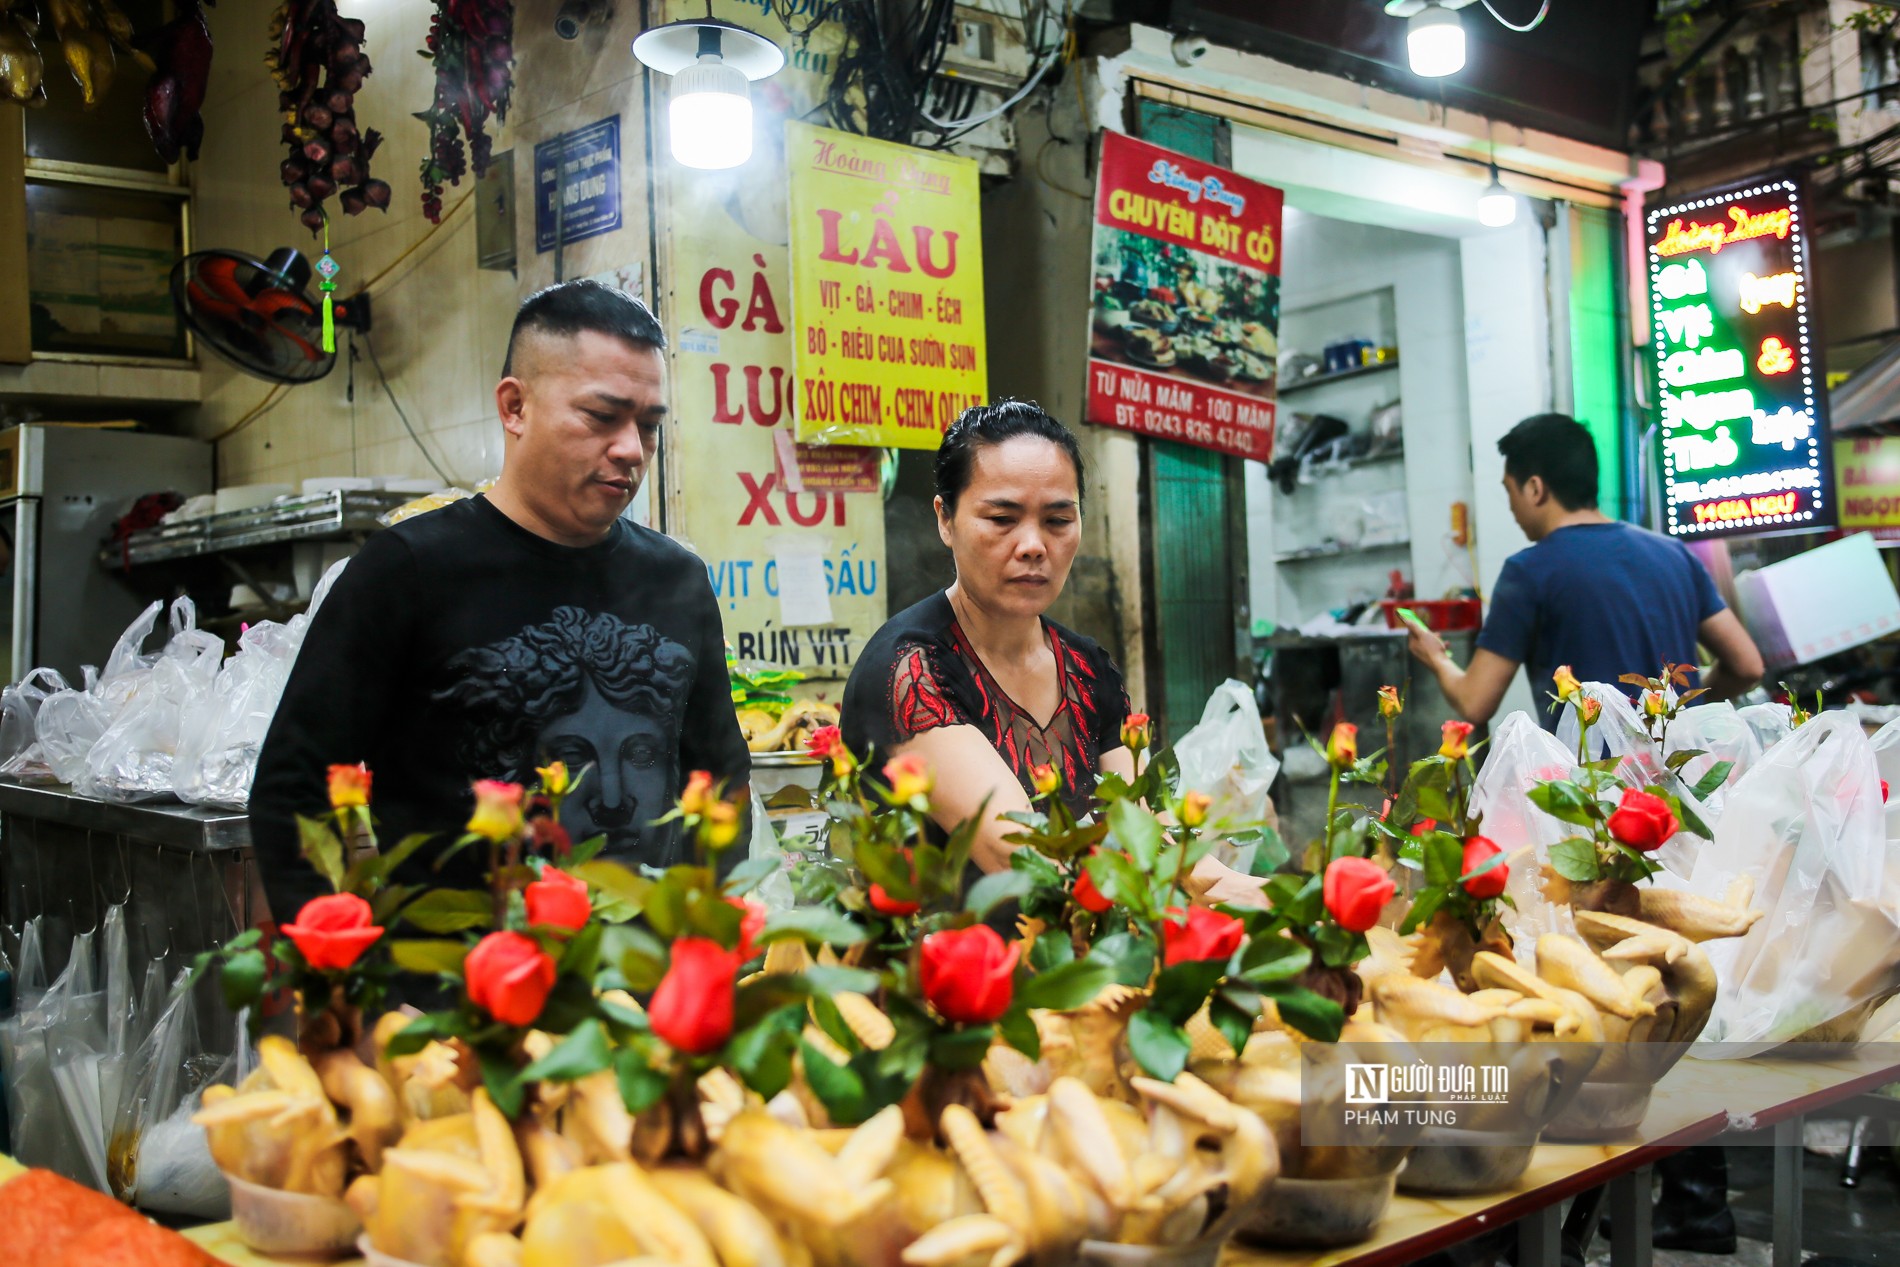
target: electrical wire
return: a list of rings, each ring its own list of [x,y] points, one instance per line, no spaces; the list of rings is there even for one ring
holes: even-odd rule
[[[920,111],[927,122],[939,128],[954,133],[944,139],[945,144],[1004,114],[1029,95],[1052,66],[1063,59],[1063,45],[1058,45],[1016,92],[990,111],[963,119],[951,121],[940,120]]]
[[[419,248],[428,242],[452,220],[462,207],[470,202],[477,190],[471,187],[437,223],[433,224],[425,234],[401,252],[383,268],[364,282],[358,290],[368,290],[379,282]]]
[[[369,336],[365,333],[363,341],[384,392],[397,413],[409,435],[436,475],[448,485],[454,486],[457,482],[436,460],[426,446],[390,386],[373,343]]]
[[[1528,24],[1522,25],[1514,24],[1502,16],[1493,5],[1491,0],[1482,0],[1484,7],[1494,19],[1509,30],[1518,33],[1528,33],[1538,28],[1544,21],[1548,14],[1550,0],[1543,0],[1537,13]]]

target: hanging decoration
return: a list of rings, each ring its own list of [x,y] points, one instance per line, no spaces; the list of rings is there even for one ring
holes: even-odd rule
[[[200,111],[205,98],[213,49],[211,35],[202,6],[194,0],[181,0],[175,18],[137,41],[141,49],[150,55],[156,66],[147,84],[142,111],[146,129],[158,154],[168,165],[177,161],[181,151],[196,161],[205,129]]]
[[[273,43],[266,60],[280,89],[279,100],[284,116],[282,139],[290,151],[280,167],[280,176],[303,223],[315,236],[326,228],[325,200],[336,194],[345,214],[356,215],[368,207],[387,210],[391,196],[390,185],[370,176],[370,161],[382,138],[375,129],[358,130],[353,101],[373,67],[362,50],[365,28],[362,21],[340,17],[333,0],[286,0],[272,17]]]
[[[109,93],[120,54],[128,56],[151,69],[150,59],[134,50],[132,22],[111,0],[13,0],[0,3],[0,98],[40,106],[47,100],[44,77],[49,62],[63,60],[82,94],[85,107],[94,107]]]
[[[490,116],[504,123],[512,94],[512,35],[514,11],[511,0],[438,0],[423,56],[434,62],[437,84],[432,108],[415,116],[430,128],[430,146],[420,168],[424,213],[433,224],[441,221],[443,184],[457,185],[471,167],[477,180],[484,175],[490,162],[492,142],[484,127]]]

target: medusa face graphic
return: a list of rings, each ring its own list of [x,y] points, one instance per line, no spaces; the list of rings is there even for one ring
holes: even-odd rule
[[[605,833],[608,851],[666,865],[673,833],[650,827],[671,807],[680,790],[679,741],[683,712],[696,664],[690,651],[646,625],[630,625],[615,615],[562,606],[547,620],[498,643],[465,651],[448,663],[457,680],[437,697],[462,707],[470,720],[458,751],[470,777],[530,778],[535,765],[558,759],[585,776],[563,809],[563,824],[577,842]]]

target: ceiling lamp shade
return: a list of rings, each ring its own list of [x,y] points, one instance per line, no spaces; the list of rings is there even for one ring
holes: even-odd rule
[[[1506,227],[1514,222],[1517,214],[1517,197],[1501,184],[1497,167],[1493,166],[1491,170],[1491,181],[1479,198],[1477,212],[1480,223],[1486,227],[1497,228]]]
[[[635,58],[653,70],[673,76],[669,113],[669,148],[674,159],[682,165],[703,170],[724,170],[744,164],[752,154],[753,114],[748,84],[776,73],[784,65],[784,52],[769,40],[740,26],[708,18],[674,23],[648,30],[632,41]]]
[[[1435,0],[1427,0],[1426,5],[1408,18],[1407,49],[1411,71],[1422,77],[1441,77],[1457,73],[1466,64],[1465,34],[1459,14],[1443,7]]]

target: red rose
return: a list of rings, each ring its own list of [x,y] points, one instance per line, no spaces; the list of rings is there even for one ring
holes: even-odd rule
[[[464,960],[464,974],[469,1000],[503,1024],[526,1027],[538,1018],[557,977],[556,962],[539,948],[535,941],[519,932],[504,931],[487,934]]]
[[[826,759],[830,758],[837,747],[842,744],[841,729],[835,725],[825,725],[813,731],[809,737],[806,746],[807,753],[817,758]]]
[[[328,795],[333,809],[340,810],[368,805],[373,776],[365,764],[359,763],[354,765],[335,764],[328,768]]]
[[[1622,844],[1639,851],[1650,851],[1658,848],[1680,830],[1680,823],[1666,802],[1654,794],[1634,788],[1626,788],[1617,809],[1609,817],[1607,825],[1611,835]]]
[[[540,878],[526,885],[524,893],[527,919],[530,925],[545,925],[578,931],[592,914],[586,882],[554,868],[543,869]]]
[[[730,1036],[734,1021],[734,977],[741,962],[736,955],[706,937],[681,938],[673,944],[668,969],[651,999],[648,1010],[652,1031],[677,1050],[692,1055],[703,1055],[719,1048]]]
[[[725,901],[741,910],[739,942],[737,952],[740,963],[749,962],[758,952],[757,939],[763,933],[768,914],[764,905],[753,899],[728,896]]]
[[[1241,920],[1206,907],[1192,906],[1184,912],[1179,908],[1171,908],[1162,924],[1163,967],[1172,967],[1179,963],[1206,960],[1227,960],[1241,945],[1245,936],[1245,927]]]
[[[1073,898],[1080,907],[1093,914],[1100,914],[1110,909],[1113,903],[1103,895],[1093,881],[1086,868],[1078,869],[1078,874],[1072,890]]]
[[[294,922],[281,925],[279,931],[293,942],[310,968],[327,971],[349,968],[383,933],[384,929],[373,924],[371,908],[366,900],[354,894],[342,893],[312,899],[301,908]]]
[[[1436,819],[1424,818],[1415,823],[1409,833],[1415,837],[1422,837],[1438,828]]]
[[[1889,799],[1889,782],[1883,778],[1880,782],[1881,797],[1883,805],[1887,803]]]
[[[943,1018],[954,1023],[977,1024],[991,1022],[1008,1010],[1013,994],[1013,975],[1021,947],[1006,943],[994,929],[982,924],[966,928],[929,934],[919,945],[919,979],[926,999]]]
[[[1456,720],[1446,720],[1441,727],[1441,746],[1438,754],[1454,761],[1463,759],[1468,755],[1469,745],[1469,737],[1475,728],[1472,723]]]
[[[872,883],[869,889],[868,896],[869,904],[877,913],[890,918],[899,918],[914,915],[920,908],[920,903],[916,901],[902,901],[892,898],[882,884]]]
[[[533,814],[529,820],[531,832],[531,847],[534,852],[560,858],[567,858],[572,852],[571,837],[567,831],[555,818],[551,812]]]
[[[1471,875],[1490,859],[1503,852],[1494,842],[1482,836],[1472,836],[1465,842],[1460,874],[1472,877],[1462,883],[1465,891],[1472,896],[1481,899],[1495,898],[1504,891],[1509,875],[1508,863],[1499,862],[1480,875]]]
[[[1332,862],[1324,872],[1323,897],[1325,907],[1340,926],[1354,932],[1363,932],[1376,924],[1383,908],[1397,890],[1394,882],[1384,870],[1368,859],[1346,856]]]

